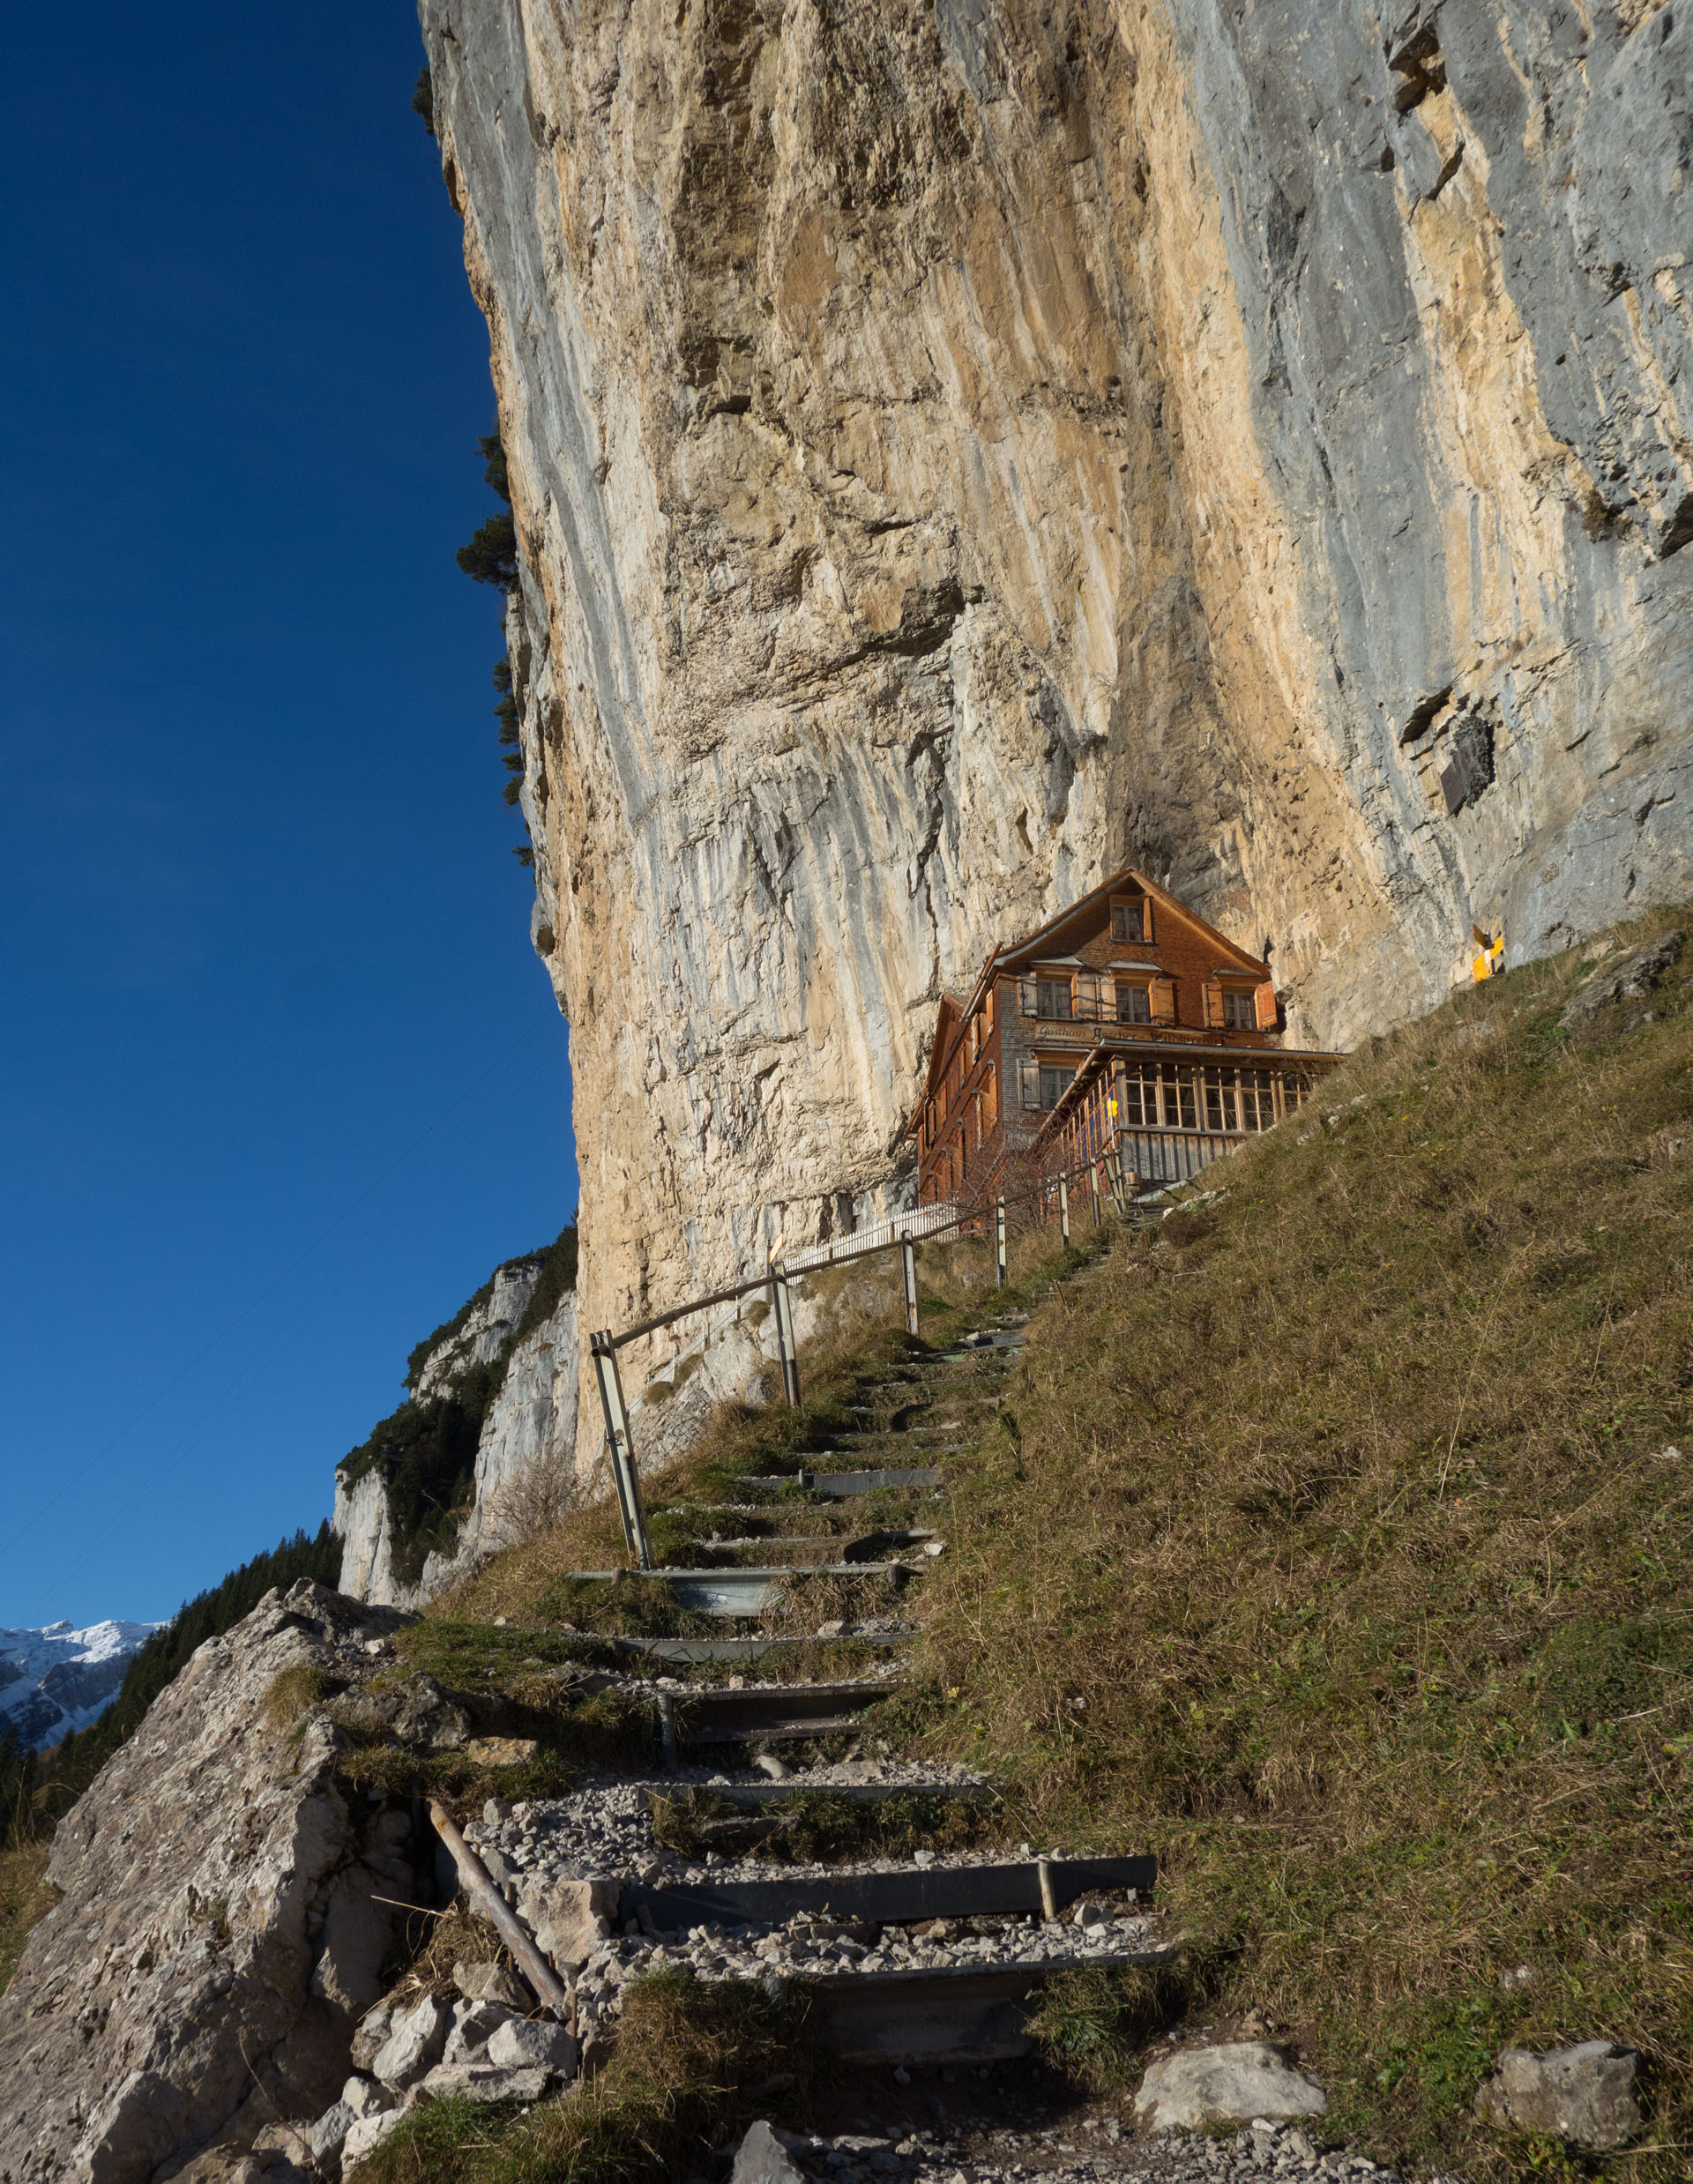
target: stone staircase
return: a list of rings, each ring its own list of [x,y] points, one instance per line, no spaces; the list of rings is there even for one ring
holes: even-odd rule
[[[1024,1328],[1010,1318],[987,1323],[943,1353],[914,1341],[904,1361],[859,1384],[848,1412],[855,1426],[781,1472],[735,1480],[745,1502],[678,1504],[656,1512],[682,1562],[652,1572],[573,1572],[598,1583],[662,1587],[675,1605],[725,1623],[721,1636],[620,1636],[613,1644],[630,1662],[627,1688],[647,1695],[660,1713],[669,1765],[664,1775],[593,1778],[573,1798],[511,1809],[491,1801],[472,1839],[512,1900],[528,1911],[572,1980],[578,2028],[588,2051],[609,2032],[623,1986],[647,1971],[685,1964],[703,1979],[806,1979],[817,1997],[819,2031],[844,2059],[986,2061],[1027,2053],[1029,1998],[1057,1970],[1078,1964],[1145,1965],[1164,1960],[1144,1904],[1156,1876],[1151,1859],[1073,1860],[921,1847],[922,1834],[958,1839],[947,1816],[995,1795],[981,1775],[895,1757],[896,1731],[876,1714],[907,1686],[901,1661],[917,1640],[924,1577],[946,1549],[947,1459],[992,1422],[1018,1363]],[[911,1816],[906,1857],[826,1856],[802,1864],[758,1855],[795,1828],[875,1807]]]

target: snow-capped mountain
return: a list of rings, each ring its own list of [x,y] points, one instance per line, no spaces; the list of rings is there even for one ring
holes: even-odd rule
[[[79,1630],[63,1621],[41,1629],[0,1629],[0,1727],[10,1722],[24,1745],[40,1749],[93,1722],[116,1696],[130,1659],[159,1624],[109,1620]]]

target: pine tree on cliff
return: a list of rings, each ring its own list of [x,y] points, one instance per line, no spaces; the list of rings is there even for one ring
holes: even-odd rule
[[[484,479],[506,504],[505,509],[487,519],[457,555],[458,566],[476,581],[495,585],[508,592],[517,585],[518,571],[518,550],[504,454],[498,434],[479,437],[478,447],[486,458]]]

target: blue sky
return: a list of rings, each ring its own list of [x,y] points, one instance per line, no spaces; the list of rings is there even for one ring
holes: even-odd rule
[[[489,671],[501,649],[496,595],[459,573],[452,554],[492,506],[474,443],[494,421],[486,350],[433,145],[407,105],[422,51],[404,1],[255,11],[189,0],[153,11],[97,4],[22,11],[8,24],[0,368],[0,1624],[160,1616],[280,1534],[328,1513],[333,1464],[397,1398],[406,1352],[506,1256],[552,1237],[575,1206],[566,1031],[527,938],[530,879],[511,853],[521,825],[503,802]]]

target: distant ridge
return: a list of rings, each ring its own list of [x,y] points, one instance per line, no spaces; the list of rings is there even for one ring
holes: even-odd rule
[[[0,1733],[9,1725],[24,1748],[39,1750],[92,1725],[116,1698],[130,1660],[160,1624],[108,1619],[80,1629],[62,1620],[43,1627],[0,1629]]]

